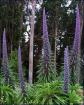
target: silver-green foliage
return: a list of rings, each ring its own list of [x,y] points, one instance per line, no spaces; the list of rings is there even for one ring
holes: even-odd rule
[[[37,76],[38,81],[36,82],[43,83],[50,82],[56,80],[57,78],[56,66],[54,62],[54,57],[52,53],[51,56],[49,60],[48,73],[45,73],[45,71],[44,66],[45,68],[44,64],[45,66],[44,61],[43,54],[41,57],[39,61],[39,63],[37,67],[38,67]],[[46,74],[47,74],[47,75],[46,76]]]

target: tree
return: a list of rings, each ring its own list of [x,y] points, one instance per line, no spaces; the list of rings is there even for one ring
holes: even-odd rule
[[[34,39],[34,25],[35,11],[35,2],[37,1],[33,0],[32,1],[32,10],[31,23],[31,32],[30,41],[30,45],[29,58],[29,83],[32,84],[33,82],[33,53]]]

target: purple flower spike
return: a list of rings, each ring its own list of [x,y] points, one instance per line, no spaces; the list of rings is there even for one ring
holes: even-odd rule
[[[80,53],[80,37],[81,39],[80,32],[80,15],[78,5],[77,6],[76,19],[76,23],[75,34],[73,46],[73,51],[76,55]]]
[[[50,56],[51,49],[50,46],[48,34],[47,23],[46,19],[45,8],[43,10],[43,44],[44,56],[44,60],[45,68],[44,66],[45,71],[44,71],[46,74],[47,76],[48,72],[48,67]]]
[[[25,85],[23,77],[22,66],[21,53],[21,49],[19,45],[18,52],[18,70],[19,76],[20,86],[22,90],[23,93],[25,90]]]
[[[6,39],[6,35],[5,28],[3,34],[3,39],[2,52],[3,56],[2,63],[2,67],[3,73],[5,80],[6,83],[9,84],[9,76],[8,65],[8,61],[7,48]]]
[[[76,83],[74,82],[79,83],[80,75],[79,77],[80,73],[80,43],[81,39],[80,32],[80,15],[78,6],[77,4],[76,18],[76,23],[75,34],[73,46],[71,54],[70,63],[71,61],[71,70],[72,68],[71,73],[73,76],[74,80],[73,78],[73,83]],[[73,72],[74,73],[72,73],[72,72]]]
[[[66,47],[64,53],[64,92],[67,93],[68,93],[69,81],[69,56],[68,47]]]

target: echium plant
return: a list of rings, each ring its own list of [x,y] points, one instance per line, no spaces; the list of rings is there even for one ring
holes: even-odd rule
[[[42,57],[40,63],[38,74],[38,78],[39,80],[37,81],[44,82],[49,82],[56,79],[56,72],[54,62],[51,61],[53,61],[52,58],[51,53],[51,49],[48,35],[47,20],[46,21],[45,7],[43,10],[43,48]]]
[[[43,50],[44,62],[45,66],[44,64],[44,71],[47,77],[48,73],[48,69],[50,56],[50,49],[51,51],[50,46],[48,35],[48,32],[46,19],[45,8],[43,10]]]
[[[76,55],[80,53],[80,37],[81,39],[80,32],[80,15],[78,5],[77,5],[76,18],[76,23],[75,34],[73,46],[73,50]]]
[[[69,74],[70,76],[69,71],[70,71],[69,68],[69,54],[68,47],[66,47],[64,51],[64,92],[67,93],[68,93],[69,85],[69,78],[70,80]]]
[[[5,79],[5,83],[8,84],[10,83],[9,73],[8,66],[8,61],[7,48],[6,37],[6,33],[5,28],[3,34],[3,38],[2,51],[2,56],[3,54],[2,63],[2,71]]]
[[[72,74],[74,74],[72,78],[73,78],[72,80],[73,82],[77,82],[78,84],[79,80],[80,68],[80,42],[81,38],[80,33],[80,15],[78,6],[77,4],[76,18],[76,23],[75,34],[73,46],[71,54],[71,64],[72,70]],[[74,70],[74,71],[73,72],[73,70]],[[74,78],[74,77],[75,77],[76,78]]]
[[[25,85],[23,75],[22,66],[21,53],[21,49],[19,44],[18,53],[18,71],[19,77],[20,87],[22,91],[23,94],[25,94]]]

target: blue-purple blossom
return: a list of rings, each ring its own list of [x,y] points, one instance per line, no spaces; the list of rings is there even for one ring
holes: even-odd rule
[[[45,69],[44,67],[45,71],[46,75],[48,72],[48,67],[50,56],[50,46],[48,34],[47,23],[46,19],[45,8],[43,10],[43,47],[44,55],[44,59]]]
[[[76,22],[75,35],[74,39],[73,48],[74,56],[76,53],[76,55],[80,53],[80,37],[81,39],[80,32],[80,15],[78,6],[77,5],[76,18]]]
[[[66,47],[64,53],[64,92],[67,93],[68,92],[69,82],[69,54],[68,47]]]
[[[23,77],[22,65],[21,54],[21,49],[19,45],[18,52],[18,70],[19,76],[20,86],[22,90],[23,93],[25,90],[25,85]]]
[[[5,81],[8,85],[9,81],[9,74],[8,65],[8,61],[7,48],[6,37],[6,33],[4,28],[3,36],[3,40],[2,49],[2,53],[3,57],[2,60],[2,67],[3,73],[5,80]]]
[[[79,61],[80,55],[80,43],[81,39],[80,32],[80,15],[78,6],[77,4],[76,18],[76,23],[75,34],[73,46],[71,54],[70,63],[71,61],[71,66],[72,70],[71,73],[73,76],[72,75],[73,80],[73,84],[74,82],[79,82],[80,66],[80,59]],[[76,80],[77,81],[75,81],[75,80]]]

